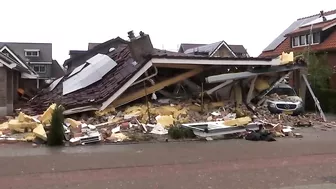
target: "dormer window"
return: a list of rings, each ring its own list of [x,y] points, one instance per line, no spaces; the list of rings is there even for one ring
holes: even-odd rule
[[[28,57],[39,57],[40,51],[39,49],[26,49],[24,50],[25,52],[25,56]]]
[[[312,34],[314,35],[309,34],[303,35],[292,37],[292,47],[299,47],[311,45],[315,45],[320,43],[320,33],[318,32],[316,32]]]

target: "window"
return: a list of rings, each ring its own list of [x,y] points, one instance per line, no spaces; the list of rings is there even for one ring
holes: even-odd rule
[[[45,73],[46,71],[46,66],[44,65],[34,65],[33,68],[36,73]]]
[[[291,38],[293,39],[292,46],[294,47],[299,46],[299,37],[293,37],[295,38]]]
[[[318,32],[314,33],[313,34],[313,44],[321,43],[320,42],[320,33]]]
[[[292,38],[292,47],[295,47],[306,46],[310,44],[312,45],[317,44],[321,43],[320,42],[320,34],[319,32],[315,32],[311,38],[311,34],[302,35],[298,36]]]
[[[25,50],[25,56],[28,57],[39,57],[39,50]]]
[[[306,35],[302,35],[301,37],[300,35],[300,45],[306,45]]]

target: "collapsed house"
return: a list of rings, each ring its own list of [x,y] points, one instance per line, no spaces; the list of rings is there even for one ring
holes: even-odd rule
[[[281,115],[282,119],[277,115],[271,115],[269,111],[261,108],[265,104],[276,110],[283,110],[286,114],[292,113],[304,104],[289,98],[289,102],[283,103],[288,98],[274,93],[271,100],[268,94],[281,84],[284,79],[293,74],[295,81],[295,89],[299,92],[299,96],[304,97],[306,85],[313,96],[314,95],[305,77],[306,63],[301,57],[294,58],[292,53],[284,53],[276,59],[265,58],[237,57],[210,57],[206,55],[187,54],[155,49],[152,44],[149,36],[140,31],[140,36],[135,37],[133,32],[129,32],[130,41],[126,44],[121,44],[105,53],[93,54],[86,60],[64,76],[56,80],[30,100],[26,107],[22,107],[21,118],[8,123],[9,129],[23,131],[26,123],[32,123],[43,131],[41,128],[49,129],[52,110],[56,103],[60,104],[65,108],[64,115],[73,116],[88,112],[94,112],[97,118],[103,117],[98,121],[87,119],[79,121],[68,119],[66,131],[73,130],[72,137],[77,137],[76,141],[98,141],[102,138],[95,129],[109,126],[108,133],[106,129],[99,132],[106,137],[121,137],[125,139],[125,135],[114,135],[110,133],[120,132],[123,128],[136,129],[147,134],[149,128],[155,134],[168,134],[166,129],[177,122],[182,126],[193,130],[194,134],[203,137],[241,132],[247,130],[258,130],[261,125],[268,125],[278,132],[283,132],[283,128],[287,129],[289,117],[288,115]],[[312,119],[325,121],[324,113],[320,110],[321,118],[309,118],[309,124]],[[43,136],[43,140],[47,140],[45,132],[37,132],[36,136]],[[300,117],[290,125],[293,126],[301,121]],[[120,109],[125,108],[122,112],[114,111]],[[314,97],[317,106],[319,101]],[[83,135],[84,131],[91,134]],[[26,115],[35,115],[34,118]],[[282,122],[285,118],[287,122]]]
[[[65,114],[70,114],[88,111],[92,111],[103,110],[112,106],[116,108],[151,94],[162,95],[168,97],[176,97],[179,86],[189,90],[185,95],[191,97],[197,95],[203,90],[208,95],[216,94],[220,99],[231,98],[225,91],[229,86],[238,85],[236,81],[246,78],[242,85],[250,85],[250,81],[256,76],[262,74],[273,74],[272,78],[279,79],[279,74],[294,70],[304,66],[300,64],[294,65],[284,65],[280,59],[256,58],[237,58],[211,57],[172,52],[153,48],[149,35],[142,34],[138,37],[130,36],[130,41],[128,45],[120,45],[112,51],[106,54],[99,54],[95,55],[66,75],[56,80],[47,88],[43,90],[29,102],[29,112],[35,114],[42,113],[49,105],[55,102],[61,103],[66,109]],[[226,76],[217,76],[224,73]],[[213,83],[224,82],[218,85]]]

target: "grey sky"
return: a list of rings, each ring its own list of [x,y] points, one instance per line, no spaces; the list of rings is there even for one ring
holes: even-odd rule
[[[68,58],[68,50],[82,50],[87,49],[87,42],[102,42],[118,36],[127,39],[127,32],[133,29],[136,34],[141,30],[149,34],[155,47],[170,50],[176,50],[181,42],[198,43],[209,43],[224,40],[229,44],[243,44],[252,56],[258,56],[269,43],[297,18],[319,13],[320,10],[328,11],[336,8],[336,0],[321,0],[317,1],[297,0],[270,1],[256,0],[234,0],[230,1],[216,0],[197,1],[187,0],[172,0],[168,1],[158,0],[154,1],[146,0],[69,0],[65,1],[59,0],[13,0],[7,1],[1,0],[0,6],[3,17],[0,33],[0,41],[7,42],[53,42],[53,58],[61,63]]]

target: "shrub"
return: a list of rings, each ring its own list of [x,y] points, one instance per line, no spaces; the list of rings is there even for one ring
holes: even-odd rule
[[[62,106],[57,104],[56,108],[55,109],[52,114],[51,125],[50,133],[49,133],[48,137],[48,141],[47,141],[49,146],[59,146],[63,145],[64,135],[64,130],[63,125],[64,119],[63,112],[64,110]]]
[[[175,139],[190,138],[194,138],[196,137],[191,129],[185,128],[178,126],[173,126],[168,129],[168,134],[171,138]]]
[[[313,89],[315,95],[318,100],[319,100],[322,110],[327,113],[336,113],[336,90],[330,89]],[[314,111],[318,109],[316,108],[315,107],[315,103],[308,90],[307,89],[306,100],[306,106],[305,106],[307,111]]]

